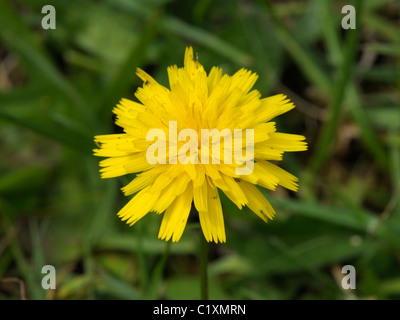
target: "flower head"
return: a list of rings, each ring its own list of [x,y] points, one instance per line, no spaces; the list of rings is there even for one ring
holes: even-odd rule
[[[251,90],[258,76],[250,71],[241,69],[232,76],[223,75],[221,68],[213,67],[208,75],[198,60],[193,60],[193,50],[190,46],[185,53],[183,69],[175,65],[168,68],[170,90],[159,84],[143,70],[137,69],[137,75],[145,82],[135,95],[139,102],[124,99],[112,110],[116,115],[116,124],[124,129],[124,134],[96,135],[95,140],[99,148],[94,150],[94,155],[108,158],[100,162],[102,179],[135,173],[136,177],[122,189],[125,195],[136,194],[117,214],[131,226],[149,212],[164,213],[159,233],[159,238],[176,242],[181,238],[193,203],[198,212],[201,228],[207,241],[226,242],[223,214],[219,194],[219,190],[241,209],[246,205],[265,222],[274,217],[275,211],[256,185],[273,190],[279,185],[294,191],[298,189],[297,178],[269,161],[281,160],[284,152],[307,150],[304,136],[277,132],[273,118],[295,107],[283,94],[261,99],[258,90]]]

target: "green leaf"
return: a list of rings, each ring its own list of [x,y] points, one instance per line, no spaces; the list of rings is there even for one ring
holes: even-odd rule
[[[78,118],[80,118],[93,128],[97,126],[94,115],[87,106],[86,102],[82,98],[79,93],[65,77],[60,73],[46,54],[39,41],[33,37],[24,23],[7,1],[0,1],[0,37],[4,42],[6,47],[18,54],[20,58],[27,67],[33,79],[39,75],[44,79],[49,86],[59,89],[65,96],[73,102],[72,105],[76,109]]]
[[[316,239],[312,239],[293,246],[282,246],[277,244],[277,248],[281,252],[275,256],[268,259],[268,261],[258,266],[257,274],[261,272],[276,273],[283,273],[304,270],[311,270],[312,273],[319,272],[315,269],[335,262],[350,259],[360,255],[377,241],[363,238],[360,243],[352,244],[349,238],[338,237],[331,235],[327,235]]]
[[[279,199],[275,197],[270,197],[269,199],[272,205],[283,210],[288,210],[291,212],[337,225],[361,231],[366,231],[368,227],[376,224],[378,219],[371,214],[364,213],[362,219],[360,219],[359,213],[345,208],[338,208],[326,206],[316,203],[310,203],[285,199]]]
[[[9,194],[23,193],[36,192],[42,188],[48,180],[51,172],[46,168],[41,166],[33,165],[26,167],[15,169],[6,173],[0,174],[0,194],[6,195]]]
[[[132,235],[128,235],[118,234],[117,235],[99,240],[96,246],[97,249],[106,250],[120,250],[124,251],[137,253],[139,249],[140,241],[137,236]],[[165,249],[165,241],[157,239],[153,237],[141,239],[143,248],[141,249],[147,254],[160,254],[164,253]],[[171,246],[171,253],[178,254],[186,254],[195,253],[197,248],[195,242],[187,237],[186,238],[182,238],[179,242],[175,243]]]
[[[129,300],[139,300],[139,293],[137,289],[130,284],[123,280],[105,273],[100,276],[99,281],[107,287],[107,292],[106,290],[107,295],[112,294],[116,297],[120,299]]]
[[[398,107],[375,107],[377,108],[367,110],[368,117],[370,118],[374,125],[380,128],[380,129],[388,131],[393,130],[400,130],[400,113]]]
[[[394,278],[382,281],[380,284],[380,291],[388,295],[399,295],[400,293],[400,277],[396,277],[398,278]]]
[[[80,299],[84,298],[90,287],[93,283],[91,276],[85,274],[81,275],[75,276],[70,275],[70,276],[64,279],[62,283],[58,285],[57,292],[57,299]]]
[[[246,53],[234,47],[219,37],[207,31],[185,22],[173,15],[166,15],[160,19],[160,31],[184,38],[184,39],[193,41],[206,47],[234,62],[242,66],[248,66],[253,64],[253,58]],[[124,0],[118,0],[116,1],[112,1],[112,4],[130,11],[141,18],[146,17],[151,13],[151,9],[139,2],[135,2]]]
[[[172,277],[166,280],[166,285],[165,298],[168,300],[198,300],[200,297],[200,281],[198,277],[188,276],[181,276],[179,277]],[[227,300],[232,299],[224,291],[218,282],[210,279],[209,284],[209,296],[210,300]]]
[[[109,118],[111,109],[121,98],[123,94],[128,88],[132,81],[136,68],[140,67],[145,60],[146,47],[150,44],[157,34],[159,27],[160,14],[157,13],[149,18],[149,21],[142,31],[138,39],[133,44],[124,62],[123,62],[104,92],[100,97],[99,102],[99,113],[103,121]]]
[[[17,116],[10,113],[4,111],[0,109],[0,117],[6,120],[21,126],[25,127],[59,142],[79,151],[87,154],[91,154],[94,146],[92,141],[92,137],[87,136],[77,131],[69,129],[65,127],[59,125],[53,121],[48,119],[35,119],[27,117]]]

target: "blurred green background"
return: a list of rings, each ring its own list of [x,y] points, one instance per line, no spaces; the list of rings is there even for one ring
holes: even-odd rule
[[[113,123],[112,108],[123,97],[134,99],[134,92],[141,82],[135,75],[136,66],[143,68],[162,84],[167,85],[167,65],[183,66],[184,47],[191,44],[207,71],[216,64],[230,75],[243,66],[260,74],[256,87],[264,96],[285,92],[298,108],[277,118],[279,131],[306,135],[310,147],[308,152],[286,154],[281,166],[300,178],[300,192],[294,193],[282,189],[264,192],[278,213],[274,221],[266,224],[246,209],[241,212],[223,198],[227,243],[209,246],[210,299],[400,299],[400,106],[400,73],[399,1],[389,0],[337,1],[324,0],[294,1],[189,1],[155,0],[51,1],[56,10],[56,30],[43,30],[41,8],[50,1],[33,0],[1,0],[0,8],[0,299],[199,299],[198,228],[188,226],[178,244],[172,244],[156,239],[162,216],[151,213],[130,228],[115,215],[128,200],[119,189],[132,177],[101,180],[98,171],[98,158],[92,157],[93,135],[120,132]],[[357,30],[343,30],[341,9],[346,3],[356,6],[358,25]],[[57,273],[57,290],[42,290],[42,265],[54,265]],[[341,267],[349,264],[356,268],[357,288],[343,291]]]

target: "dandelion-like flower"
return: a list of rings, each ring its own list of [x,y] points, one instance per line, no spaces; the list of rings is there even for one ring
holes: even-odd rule
[[[116,124],[124,129],[124,134],[97,135],[94,139],[99,148],[94,150],[94,155],[108,158],[100,162],[102,179],[136,173],[136,177],[121,190],[126,196],[136,194],[119,212],[118,216],[131,226],[151,211],[163,215],[158,237],[175,242],[181,238],[194,202],[204,236],[207,241],[226,242],[223,213],[219,193],[223,192],[240,210],[246,205],[265,222],[274,218],[275,211],[256,185],[273,190],[279,185],[294,191],[298,191],[297,178],[271,162],[281,160],[284,152],[293,151],[305,151],[307,147],[304,136],[277,132],[273,118],[294,108],[293,104],[282,94],[262,99],[258,90],[251,90],[258,77],[255,73],[242,68],[232,76],[222,74],[222,69],[214,66],[208,75],[198,60],[193,60],[193,48],[187,47],[185,53],[183,69],[175,65],[168,68],[170,90],[159,84],[143,70],[137,69],[136,74],[145,82],[135,95],[140,103],[123,98],[113,111],[116,115]]]

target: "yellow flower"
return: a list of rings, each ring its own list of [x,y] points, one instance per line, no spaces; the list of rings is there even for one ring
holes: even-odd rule
[[[136,194],[117,214],[131,226],[149,212],[164,213],[158,237],[175,242],[181,239],[193,203],[199,215],[200,224],[206,241],[226,242],[223,214],[218,189],[240,208],[247,206],[265,222],[274,217],[275,211],[256,185],[273,190],[279,185],[294,191],[298,189],[297,178],[269,161],[282,159],[283,153],[289,151],[302,151],[308,149],[303,136],[276,132],[275,124],[271,119],[295,107],[283,94],[261,99],[258,90],[251,90],[258,76],[243,68],[232,76],[224,75],[219,67],[213,67],[208,75],[201,64],[193,58],[193,50],[190,46],[185,53],[183,69],[175,65],[168,68],[170,90],[160,85],[149,75],[139,68],[136,73],[144,82],[143,87],[138,89],[135,95],[140,103],[123,98],[113,111],[116,115],[116,124],[122,127],[125,133],[95,136],[95,141],[99,148],[94,150],[94,155],[108,158],[100,162],[102,178],[110,178],[128,174],[137,173],[136,177],[122,189],[125,195]]]

